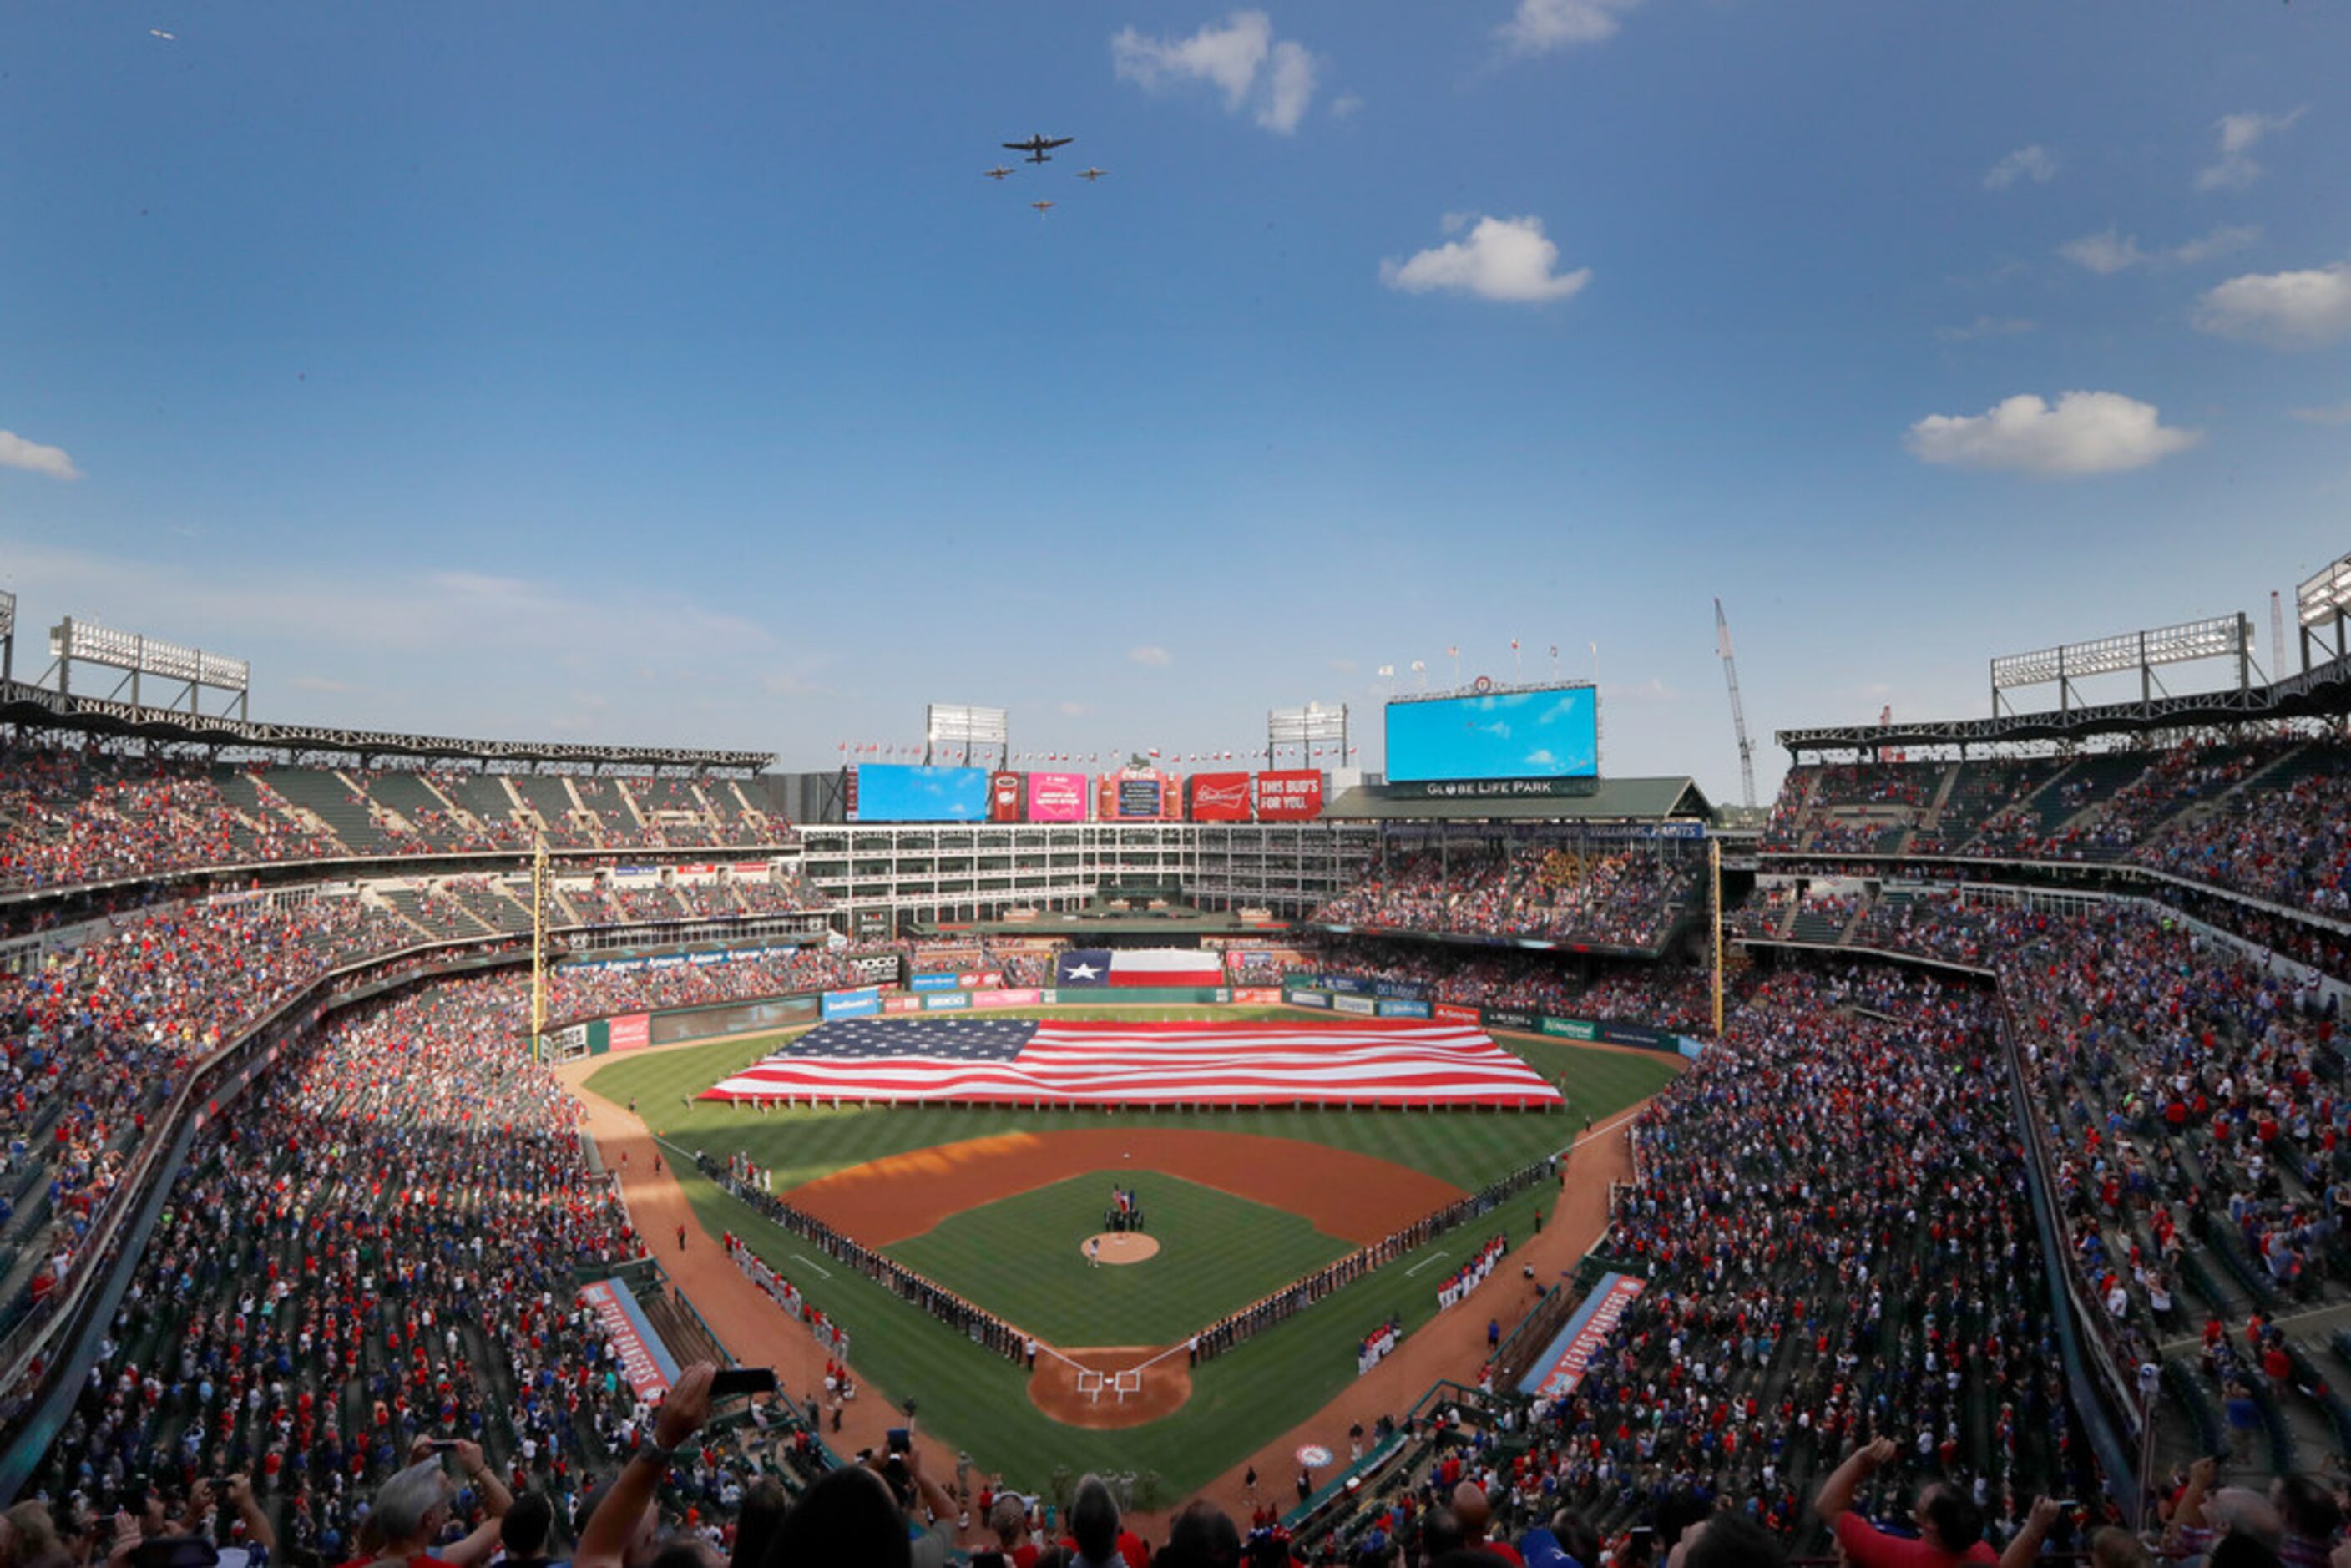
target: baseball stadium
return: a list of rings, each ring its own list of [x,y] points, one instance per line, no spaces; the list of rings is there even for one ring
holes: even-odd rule
[[[2351,386],[2350,9],[1489,0],[1482,5],[650,6],[90,3],[0,8],[0,134],[14,220],[0,248],[0,1568],[2351,1568]]]

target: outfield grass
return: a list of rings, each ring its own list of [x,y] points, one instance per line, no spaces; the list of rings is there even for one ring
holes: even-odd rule
[[[1043,1488],[1056,1470],[1153,1471],[1165,1482],[1163,1500],[1177,1500],[1327,1405],[1354,1380],[1358,1338],[1394,1314],[1412,1332],[1437,1314],[1436,1287],[1444,1271],[1497,1232],[1522,1240],[1539,1205],[1548,1216],[1557,1194],[1542,1184],[1500,1206],[1495,1212],[1366,1277],[1194,1372],[1192,1396],[1177,1413],[1146,1426],[1114,1431],[1084,1431],[1050,1419],[1027,1397],[1027,1372],[1009,1361],[979,1350],[961,1334],[769,1223],[685,1165],[676,1174],[705,1228],[713,1234],[731,1229],[852,1333],[852,1364],[895,1398],[915,1397],[923,1427],[972,1454],[977,1466],[1022,1488]],[[731,1346],[747,1362],[760,1359],[758,1346]],[[1514,1299],[1505,1326],[1524,1303]]]
[[[1543,1184],[1341,1291],[1195,1372],[1192,1398],[1174,1416],[1126,1431],[1084,1432],[1050,1420],[1026,1397],[1026,1373],[779,1229],[679,1162],[676,1173],[707,1232],[734,1231],[852,1333],[852,1363],[893,1396],[919,1399],[924,1424],[1020,1486],[1042,1486],[1056,1469],[1156,1471],[1178,1498],[1324,1406],[1354,1379],[1357,1339],[1393,1313],[1411,1331],[1436,1314],[1436,1281],[1493,1233],[1523,1239],[1538,1205],[1548,1214],[1557,1194]],[[633,1100],[652,1128],[678,1146],[718,1157],[738,1151],[773,1170],[776,1192],[883,1155],[1003,1133],[1113,1126],[1196,1129],[1293,1139],[1392,1160],[1470,1190],[1566,1145],[1576,1131],[1658,1091],[1682,1065],[1677,1060],[1513,1036],[1500,1038],[1570,1096],[1568,1113],[1259,1110],[1188,1113],[949,1107],[740,1109],[692,1097],[792,1038],[786,1033],[620,1060],[594,1072],[588,1086],[616,1103]],[[1064,1242],[1038,1247],[1025,1219],[1019,1246],[972,1247],[971,1263],[1004,1270],[1013,1290],[1064,1253],[1091,1284],[1129,1273],[1152,1290],[1181,1287],[1178,1270],[1149,1264],[1091,1274],[1074,1250],[1089,1219]],[[1169,1343],[1218,1314],[1197,1310],[1172,1333],[1093,1326],[1062,1343]],[[1119,1016],[1177,1019],[1302,1018],[1290,1009],[1147,1008]],[[890,1249],[928,1275],[945,1272],[904,1252],[930,1239],[964,1248],[968,1228],[953,1222]],[[1077,1178],[1080,1194],[1098,1219],[1102,1177]],[[963,1217],[987,1231],[1013,1199]],[[978,1301],[1003,1301],[999,1286],[959,1291]],[[1160,1230],[1164,1197],[1152,1197],[1153,1230]],[[745,1360],[758,1360],[757,1346],[732,1346]]]
[[[693,1099],[710,1085],[772,1052],[799,1031],[621,1060],[593,1073],[588,1087],[616,1103],[634,1100],[653,1131],[684,1146],[720,1156],[736,1151],[773,1170],[776,1192],[883,1155],[1006,1133],[1111,1126],[1198,1129],[1299,1140],[1391,1160],[1470,1190],[1565,1145],[1587,1120],[1600,1121],[1662,1089],[1681,1065],[1673,1057],[1604,1051],[1512,1036],[1502,1042],[1561,1087],[1571,1102],[1566,1113],[1249,1109],[1209,1112],[1054,1110],[975,1106],[778,1107],[765,1113]],[[1286,1009],[1138,1009],[1144,1017],[1175,1019],[1300,1018]]]
[[[1301,1218],[1164,1174],[1141,1170],[1118,1180],[1137,1194],[1160,1254],[1135,1265],[1092,1267],[1082,1255],[1082,1239],[1101,1230],[1110,1182],[1103,1173],[1091,1173],[948,1217],[928,1231],[883,1249],[888,1254],[960,1295],[1059,1346],[1169,1344],[1353,1250],[1353,1244],[1322,1232]]]

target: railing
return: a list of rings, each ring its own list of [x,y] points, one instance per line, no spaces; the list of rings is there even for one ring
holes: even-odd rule
[[[239,1035],[195,1065],[150,1128],[80,1248],[69,1274],[35,1312],[0,1340],[0,1388],[12,1391],[4,1417],[14,1428],[0,1458],[0,1501],[12,1500],[68,1416],[107,1325],[129,1282],[128,1268],[146,1243],[197,1132],[271,1061],[288,1040],[329,1012],[414,980],[461,970],[528,961],[528,952],[492,953],[469,965],[449,950],[479,947],[478,941],[416,944],[334,968],[284,998]],[[402,967],[438,952],[461,961]],[[363,974],[383,978],[347,983]]]

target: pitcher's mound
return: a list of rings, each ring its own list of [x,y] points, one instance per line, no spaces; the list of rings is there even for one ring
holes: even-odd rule
[[[1145,1233],[1128,1231],[1098,1233],[1081,1245],[1081,1253],[1091,1247],[1098,1247],[1099,1262],[1107,1265],[1125,1265],[1137,1263],[1155,1256],[1161,1250],[1159,1242]]]
[[[1181,1346],[1078,1349],[1041,1355],[1028,1385],[1031,1400],[1047,1416],[1065,1425],[1092,1429],[1115,1429],[1144,1425],[1174,1413],[1189,1399],[1190,1383],[1186,1353]]]

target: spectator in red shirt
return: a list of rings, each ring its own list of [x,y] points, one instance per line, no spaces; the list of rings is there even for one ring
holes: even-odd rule
[[[1831,1527],[1839,1546],[1855,1568],[1944,1568],[1959,1562],[1996,1563],[1999,1559],[1982,1539],[1983,1520],[1981,1511],[1964,1493],[1942,1482],[1930,1483],[1920,1489],[1913,1516],[1920,1533],[1916,1541],[1881,1531],[1851,1510],[1859,1484],[1896,1456],[1896,1444],[1881,1437],[1852,1453],[1823,1486],[1813,1504],[1817,1516]]]

